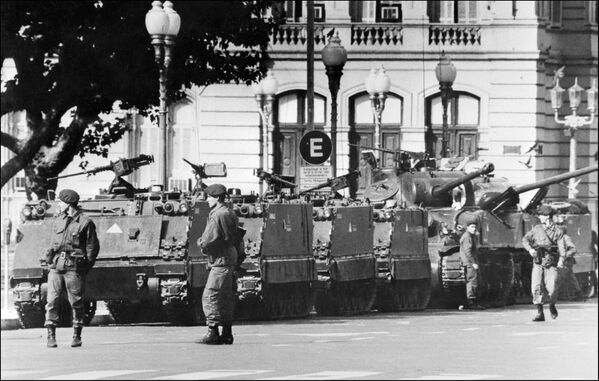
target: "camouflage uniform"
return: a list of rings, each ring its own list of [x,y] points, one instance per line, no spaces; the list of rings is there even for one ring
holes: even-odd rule
[[[478,254],[478,249],[476,240],[476,236],[467,231],[463,233],[460,239],[460,257],[462,265],[466,267],[466,292],[468,300],[472,300],[477,299],[479,291],[479,270],[473,268],[473,264],[479,265]]]
[[[233,321],[234,295],[233,272],[237,263],[237,250],[235,244],[237,236],[238,219],[234,212],[224,204],[219,204],[214,207],[209,214],[207,225],[201,239],[200,246],[204,252],[209,257],[210,271],[202,298],[204,312],[208,326],[229,324]]]
[[[56,218],[53,225],[53,234],[51,247],[46,254],[46,260],[50,268],[48,279],[46,313],[46,319],[45,326],[56,326],[59,320],[59,308],[58,301],[62,291],[66,289],[69,302],[73,310],[73,327],[79,327],[83,325],[85,312],[83,301],[83,297],[85,286],[85,275],[94,264],[100,248],[94,223],[91,219],[79,210],[73,216],[63,215]]]
[[[571,240],[554,224],[547,226],[541,224],[537,224],[523,237],[522,242],[524,248],[528,251],[535,249],[538,253],[538,257],[533,260],[533,266],[531,278],[531,289],[533,300],[533,304],[542,305],[544,301],[543,298],[546,293],[550,304],[555,304],[558,296],[558,272],[557,267],[558,263],[575,254],[576,250]]]

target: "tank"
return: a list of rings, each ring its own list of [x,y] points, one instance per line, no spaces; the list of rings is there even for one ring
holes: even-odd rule
[[[532,267],[532,260],[530,256],[522,247],[521,241],[524,234],[530,230],[538,221],[534,213],[535,208],[540,204],[548,192],[548,186],[573,178],[597,171],[598,166],[594,165],[574,171],[551,177],[535,182],[519,186],[512,186],[504,179],[500,179],[494,182],[482,182],[474,183],[476,202],[480,209],[478,213],[486,219],[495,221],[494,226],[488,229],[489,240],[500,243],[505,247],[509,248],[515,265],[514,275],[515,279],[509,301],[516,303],[530,303],[530,275]],[[575,258],[581,261],[574,266],[574,271],[588,294],[593,294],[595,264],[592,231],[592,217],[586,208],[572,208],[569,202],[564,209],[564,202],[556,202],[556,210],[562,206],[564,224],[567,232],[572,238],[577,248],[578,253]],[[528,201],[523,205],[520,195],[530,191],[535,191]]]
[[[269,184],[269,190],[261,195],[242,195],[235,189],[230,190],[231,206],[239,217],[240,224],[246,232],[243,239],[246,257],[238,271],[237,287],[238,301],[235,314],[236,319],[275,319],[301,317],[307,316],[313,308],[313,294],[312,283],[316,281],[316,273],[315,260],[312,254],[312,236],[313,232],[312,213],[312,204],[290,196],[290,192],[280,192],[277,188],[284,187],[288,188],[296,186],[275,175],[259,169],[254,173]]]
[[[374,230],[373,211],[371,206],[359,200],[351,200],[340,195],[338,191],[346,187],[359,176],[359,171],[353,171],[347,174],[330,179],[312,188],[300,192],[298,196],[308,198],[313,206],[313,240],[312,245],[318,277],[315,287],[315,309],[318,315],[350,315],[370,311],[375,301],[377,272],[376,267],[376,259],[372,245]]]
[[[425,157],[415,161],[414,156],[402,151],[383,151],[394,152],[395,167],[375,170],[373,174],[374,183],[369,186],[364,193],[364,197],[374,203],[376,210],[380,208],[375,229],[375,246],[379,260],[380,279],[391,278],[385,282],[381,281],[377,294],[377,307],[385,310],[385,305],[392,306],[393,310],[425,309],[429,304],[436,306],[441,303],[445,306],[448,296],[445,290],[454,288],[452,277],[456,275],[443,265],[440,259],[459,250],[459,242],[448,230],[457,211],[474,202],[471,180],[488,174],[494,170],[493,164],[487,163],[469,173],[460,169],[466,161],[461,162],[454,170],[436,170],[432,160]],[[426,164],[416,168],[414,163],[419,161]],[[459,289],[464,289],[463,285],[456,285]]]

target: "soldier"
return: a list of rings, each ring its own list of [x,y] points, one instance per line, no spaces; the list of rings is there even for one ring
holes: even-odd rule
[[[460,238],[460,257],[462,264],[465,268],[467,303],[467,309],[480,310],[486,309],[478,303],[477,300],[479,292],[479,283],[480,279],[479,264],[476,232],[478,224],[476,217],[472,216],[465,221],[466,226],[466,230]]]
[[[205,254],[209,256],[210,271],[206,285],[202,296],[203,308],[208,327],[208,333],[197,342],[204,344],[233,344],[232,326],[234,302],[233,282],[234,270],[237,264],[238,219],[235,213],[224,203],[227,192],[226,188],[220,184],[214,184],[206,187],[207,200],[211,209],[205,230],[198,243]],[[218,326],[222,326],[222,335],[219,335]]]
[[[565,239],[564,232],[554,224],[552,217],[555,213],[553,208],[548,205],[542,205],[538,210],[540,224],[535,225],[522,239],[523,247],[528,250],[533,259],[533,265],[531,277],[531,290],[533,298],[533,302],[537,307],[537,313],[533,320],[534,322],[545,321],[543,309],[544,296],[547,296],[550,304],[549,308],[553,319],[557,319],[558,313],[555,304],[557,300],[558,294],[557,284],[558,280],[558,268],[563,268],[565,259],[575,254],[575,248],[570,240]]]
[[[564,293],[567,299],[579,301],[584,300],[583,292],[577,279],[573,271],[573,266],[576,262],[574,255],[567,257],[564,261],[564,267],[558,272],[559,274],[560,291]],[[564,233],[564,238],[566,241],[566,245],[574,248],[575,246],[571,239],[567,234],[567,228],[565,222],[565,215],[557,212],[553,217],[555,225]]]
[[[78,347],[82,346],[81,335],[85,313],[83,301],[86,274],[93,266],[99,251],[99,244],[94,224],[89,217],[82,213],[78,207],[79,195],[74,190],[64,189],[59,194],[61,214],[56,217],[53,226],[53,234],[51,246],[47,251],[45,257],[40,260],[51,268],[48,275],[47,290],[46,319],[45,324],[48,330],[47,347],[57,347],[55,329],[59,319],[59,297],[65,289],[73,312],[73,320],[74,334],[71,346]]]

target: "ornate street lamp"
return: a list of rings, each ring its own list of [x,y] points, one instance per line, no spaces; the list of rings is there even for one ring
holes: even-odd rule
[[[452,85],[457,75],[457,71],[455,67],[451,62],[449,57],[443,52],[439,62],[436,67],[435,71],[436,77],[440,85],[441,96],[443,112],[442,139],[441,157],[448,157],[449,145],[449,135],[447,119],[447,109],[448,101],[451,97],[453,92]]]
[[[269,68],[266,77],[259,82],[252,85],[252,90],[253,90],[261,119],[260,147],[260,151],[259,155],[260,159],[260,164],[264,171],[269,171],[269,151],[268,149],[269,135],[273,105],[278,86],[278,82],[273,73]],[[261,178],[260,183],[260,193],[262,193],[263,182]]]
[[[574,85],[568,89],[568,92],[570,101],[571,115],[567,115],[564,119],[559,120],[559,109],[563,103],[563,94],[565,90],[559,86],[559,81],[564,75],[564,66],[556,71],[555,80],[555,86],[550,91],[550,95],[556,123],[561,124],[567,127],[565,134],[570,136],[570,146],[569,171],[572,172],[576,170],[576,151],[577,143],[575,134],[578,128],[583,126],[592,124],[594,119],[596,106],[595,105],[595,98],[597,94],[597,88],[596,79],[593,79],[593,83],[591,87],[586,90],[587,96],[587,108],[591,114],[588,118],[577,115],[577,109],[581,103],[583,88],[578,85],[578,81],[576,76]],[[571,177],[568,187],[569,188],[568,197],[571,199],[575,198],[577,193],[576,187],[577,183]]]
[[[369,94],[369,98],[371,102],[371,106],[375,121],[374,144],[375,148],[380,148],[380,132],[382,115],[385,105],[386,98],[391,86],[391,82],[382,65],[379,70],[372,68],[365,81],[366,90]],[[380,163],[381,151],[377,150],[376,156]]]
[[[347,53],[345,49],[341,44],[341,40],[336,32],[335,36],[331,37],[321,53],[323,62],[325,66],[329,84],[329,88],[331,95],[331,140],[332,144],[331,157],[332,174],[336,177],[336,147],[337,143],[336,139],[337,129],[337,96],[340,85],[340,79],[342,75],[342,70],[347,60]]]
[[[160,159],[162,167],[162,178],[160,179],[166,191],[168,184],[168,143],[167,108],[167,71],[171,61],[172,54],[172,50],[175,44],[175,40],[180,28],[180,17],[174,9],[172,1],[165,1],[163,4],[159,1],[152,1],[152,7],[147,13],[145,19],[146,28],[151,37],[151,43],[154,47],[155,57],[156,62],[159,68],[159,90],[160,94],[159,117],[159,127],[162,131],[162,151]]]

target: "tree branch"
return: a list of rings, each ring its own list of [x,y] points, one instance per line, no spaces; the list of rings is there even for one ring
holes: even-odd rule
[[[0,145],[8,149],[12,152],[16,154],[20,153],[19,152],[19,146],[20,141],[11,135],[2,131],[1,133],[0,131]]]

